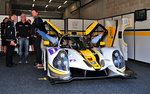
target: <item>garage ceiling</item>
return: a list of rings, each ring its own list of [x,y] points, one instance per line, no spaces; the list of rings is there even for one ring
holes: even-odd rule
[[[11,2],[12,12],[18,15],[20,15],[22,12],[28,14],[26,15],[31,15],[31,10],[34,9],[38,11],[40,16],[47,18],[61,18],[63,17],[63,13],[66,7],[79,0],[11,0]]]

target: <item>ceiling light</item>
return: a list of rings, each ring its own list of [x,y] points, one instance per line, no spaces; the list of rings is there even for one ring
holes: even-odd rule
[[[51,1],[53,0],[49,0],[49,3],[53,2]]]
[[[32,8],[33,7],[36,5],[32,4]]]
[[[35,2],[35,0],[32,1]]]
[[[47,8],[49,6],[47,5],[44,7]]]
[[[58,9],[62,7],[60,6],[59,6]]]
[[[62,4],[65,4],[69,1],[66,1]]]

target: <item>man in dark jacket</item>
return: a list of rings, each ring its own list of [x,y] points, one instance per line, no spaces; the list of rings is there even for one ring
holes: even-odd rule
[[[37,32],[37,30],[42,30],[43,28],[43,22],[41,18],[37,16],[39,15],[38,14],[37,11],[33,10],[32,11],[32,15],[34,18],[34,22],[33,20],[32,26],[33,30],[32,28],[32,32],[31,36],[35,38],[33,39],[34,41],[34,47],[36,54],[36,64],[37,62],[36,67],[42,67],[42,63],[41,58],[42,54],[41,47],[40,43],[41,45],[41,37]]]
[[[1,38],[2,44],[1,49],[2,53],[6,53],[6,46],[5,35],[4,37],[5,33],[5,25],[8,20],[8,18],[6,17],[1,24]]]
[[[16,32],[14,22],[16,20],[16,16],[14,13],[12,16],[11,14],[9,18],[11,19],[9,20],[8,21],[5,25],[5,36],[4,34],[6,41],[7,48],[6,55],[6,66],[8,67],[12,67],[13,65],[13,57],[12,59],[13,55],[14,49],[16,45],[16,38],[15,34]]]
[[[19,63],[22,63],[22,54],[23,54],[22,50],[24,47],[25,51],[25,56],[24,54],[25,58],[25,63],[28,63],[28,55],[29,41],[31,27],[30,22],[29,24],[26,20],[26,16],[23,12],[21,15],[21,21],[16,23],[17,36],[19,45]]]

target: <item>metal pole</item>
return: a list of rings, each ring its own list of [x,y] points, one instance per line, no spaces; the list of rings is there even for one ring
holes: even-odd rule
[[[135,48],[136,50],[135,45],[135,24],[136,22],[134,18],[134,63],[135,61]]]

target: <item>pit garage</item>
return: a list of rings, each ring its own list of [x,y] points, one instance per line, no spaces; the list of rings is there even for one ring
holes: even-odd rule
[[[42,66],[38,67],[35,67],[36,57],[36,50],[32,50],[32,45],[28,45],[29,49],[28,63],[26,64],[25,62],[19,63],[19,49],[18,51],[19,46],[17,41],[13,54],[13,61],[14,65],[11,67],[6,67],[6,53],[4,53],[4,49],[2,43],[2,36],[0,39],[0,86],[0,94],[71,94],[86,94],[94,94],[98,93],[105,94],[149,94],[150,84],[149,80],[150,78],[150,52],[149,48],[150,32],[150,0],[0,0],[0,23],[2,23],[4,18],[9,16],[11,14],[15,14],[16,16],[15,24],[21,20],[21,15],[23,12],[26,16],[26,20],[31,19],[31,24],[35,21],[31,14],[32,10],[36,10],[38,12],[38,16],[41,17],[44,25],[43,26],[47,32],[46,33],[39,29],[36,31],[42,38],[40,46],[42,53],[41,59],[42,61]],[[1,37],[3,28],[0,25]]]

